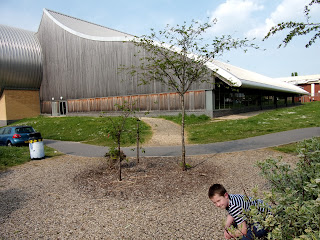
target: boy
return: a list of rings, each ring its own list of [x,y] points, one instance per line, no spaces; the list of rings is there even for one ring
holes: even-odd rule
[[[264,212],[263,204],[262,200],[253,200],[243,195],[228,194],[226,190],[222,185],[218,184],[213,184],[209,189],[208,193],[209,199],[213,202],[215,206],[222,209],[226,209],[228,213],[227,219],[225,225],[224,236],[226,239],[230,239],[242,236],[242,240],[248,240],[253,239],[253,234],[251,230],[251,227],[247,224],[246,219],[245,212],[250,210],[250,206],[259,206],[259,211]],[[253,226],[254,236],[258,237],[262,237],[267,235],[267,231],[263,229]],[[229,227],[235,224],[237,225],[237,230],[232,233],[228,230]]]

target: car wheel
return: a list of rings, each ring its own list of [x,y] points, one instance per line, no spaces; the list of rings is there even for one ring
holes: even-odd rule
[[[7,142],[7,146],[10,147],[12,147],[13,146],[11,142],[9,142],[11,141]]]

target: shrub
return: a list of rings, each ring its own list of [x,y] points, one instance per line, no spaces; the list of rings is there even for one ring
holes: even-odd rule
[[[116,168],[116,165],[118,161],[119,157],[119,151],[118,149],[114,147],[110,147],[109,150],[110,151],[106,153],[105,156],[107,159],[108,167],[113,169]],[[122,150],[120,150],[120,161],[126,159],[126,156]]]
[[[279,240],[286,239],[320,239],[320,143],[318,139],[314,138],[313,139],[304,141],[298,144],[298,150],[300,158],[298,163],[292,167],[288,164],[283,163],[280,159],[268,159],[257,164],[265,178],[271,183],[271,192],[265,194],[265,201],[272,205],[272,214],[263,219],[258,214],[255,219],[270,230],[268,239],[275,239]]]

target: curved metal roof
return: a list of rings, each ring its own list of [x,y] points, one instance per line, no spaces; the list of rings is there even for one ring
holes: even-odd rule
[[[44,13],[58,25],[65,30],[77,36],[91,40],[102,41],[125,41],[133,38],[133,35],[128,34],[115,30],[85,21],[77,18],[71,17],[51,10],[43,9]]]
[[[0,25],[0,97],[4,89],[39,89],[42,81],[42,53],[40,44],[34,33],[29,31],[7,26],[3,25]]]
[[[291,93],[298,94],[308,94],[308,92],[299,87],[292,84],[281,81],[277,79],[268,77],[251,71],[247,70],[222,62],[213,59],[208,67],[213,70],[221,77],[225,80],[229,81],[233,86],[238,87],[259,89]],[[230,74],[233,77],[229,77]],[[228,74],[224,73],[227,72]]]

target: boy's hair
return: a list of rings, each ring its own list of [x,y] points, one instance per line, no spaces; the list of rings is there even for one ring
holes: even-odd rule
[[[224,196],[225,194],[226,193],[227,193],[226,189],[220,184],[214,184],[209,188],[208,195],[208,196],[210,199],[213,198],[214,195],[218,194],[220,196]]]

